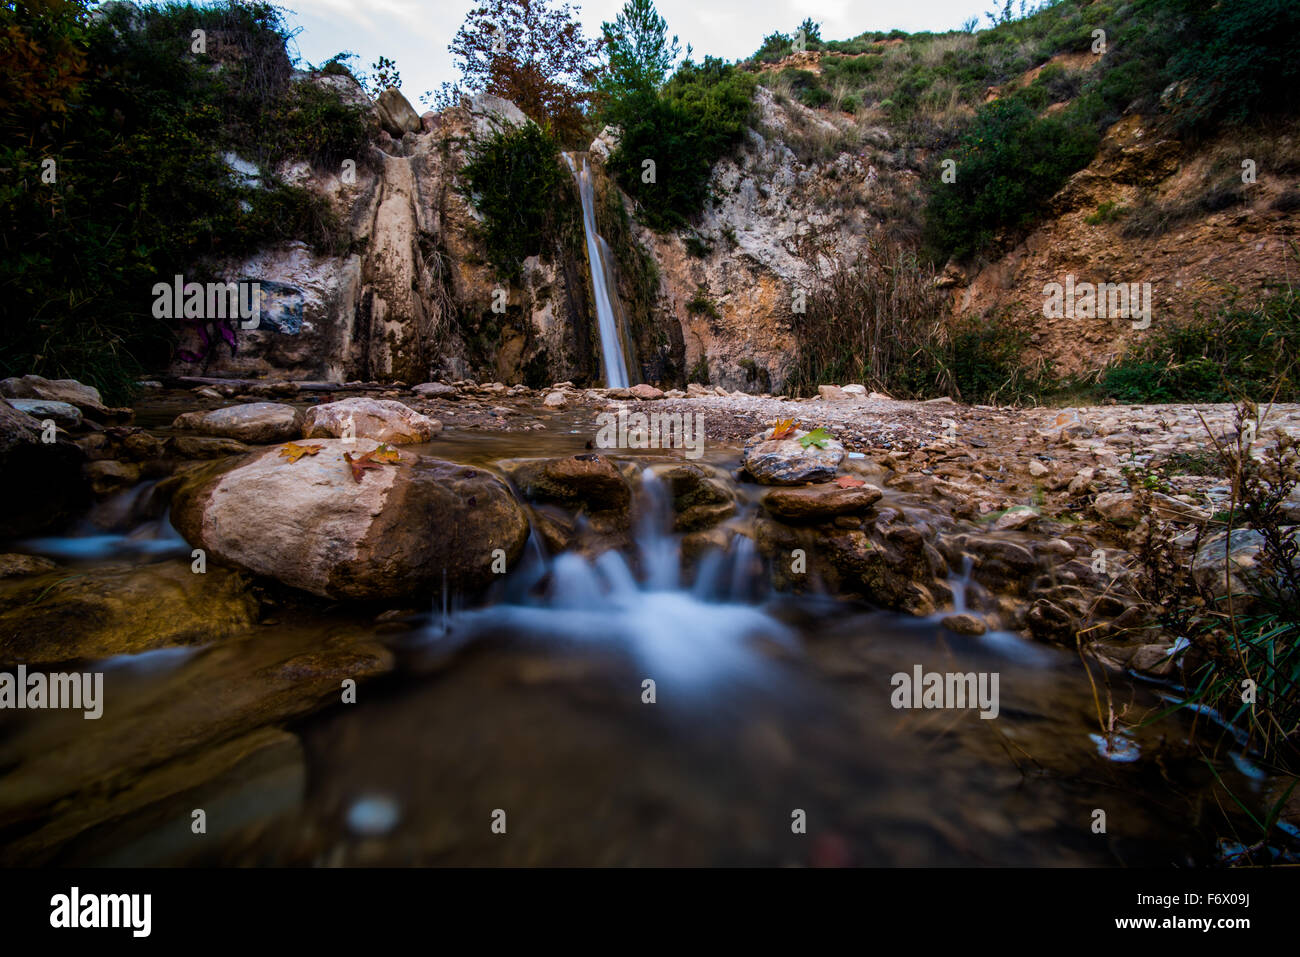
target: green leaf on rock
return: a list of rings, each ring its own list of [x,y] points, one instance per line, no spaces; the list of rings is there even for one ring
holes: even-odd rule
[[[827,443],[834,437],[823,427],[818,427],[798,439],[804,449],[808,449],[810,446],[815,445],[819,448],[825,448]]]

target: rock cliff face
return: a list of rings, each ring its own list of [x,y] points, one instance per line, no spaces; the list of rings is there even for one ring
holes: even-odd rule
[[[329,197],[347,229],[349,247],[342,255],[322,255],[297,242],[266,249],[248,260],[224,264],[227,278],[262,282],[262,327],[241,332],[238,355],[214,355],[205,368],[178,364],[175,372],[331,380],[422,381],[466,378],[541,386],[558,381],[600,385],[599,346],[576,192],[556,199],[575,213],[565,240],[525,261],[521,279],[506,285],[494,274],[457,175],[475,138],[529,122],[510,102],[484,95],[414,123],[409,105],[394,91],[373,104],[348,76],[302,76],[372,110],[375,139],[353,169],[319,170],[300,163],[280,174]],[[868,238],[915,239],[927,154],[902,142],[881,115],[812,109],[770,90],[759,82],[755,125],[736,154],[714,167],[710,199],[693,228],[659,235],[637,224],[635,207],[604,172],[603,162],[617,143],[617,130],[606,130],[591,146],[599,229],[611,246],[634,358],[631,379],[680,388],[690,380],[754,393],[783,392],[799,351],[793,327],[798,298],[838,264],[862,254]],[[1100,370],[1133,340],[1226,299],[1235,290],[1250,293],[1287,274],[1289,249],[1300,230],[1300,172],[1295,129],[1281,129],[1244,143],[1225,138],[1192,147],[1169,137],[1154,118],[1130,114],[1111,127],[1097,156],[1053,198],[1048,215],[1022,237],[1003,237],[982,260],[947,266],[940,283],[953,291],[954,315],[1007,315],[1030,332],[1030,353],[1061,375]],[[1151,326],[1137,329],[1129,319],[1043,316],[1045,288],[1069,276],[1080,282],[1151,283]],[[1255,183],[1241,183],[1242,162],[1250,159],[1258,170]],[[817,58],[804,53],[798,66],[817,72]]]
[[[472,139],[528,122],[512,103],[484,95],[439,115],[425,114],[416,132],[409,128],[409,105],[395,91],[374,108],[379,134],[363,156],[336,169],[314,169],[304,163],[279,171],[284,178],[328,197],[346,230],[348,245],[343,255],[322,255],[300,242],[268,247],[249,259],[222,264],[225,279],[261,283],[262,307],[258,328],[240,330],[236,355],[222,349],[201,368],[178,362],[173,372],[254,377],[265,375],[333,381],[374,380],[420,382],[439,377],[533,382],[538,385],[565,379],[594,382],[600,376],[592,335],[589,282],[580,244],[528,258],[520,281],[512,286],[499,281],[486,261],[475,212],[461,193],[457,175]],[[300,78],[299,82],[326,82],[346,99],[370,101],[345,77]],[[395,140],[388,128],[404,132]]]

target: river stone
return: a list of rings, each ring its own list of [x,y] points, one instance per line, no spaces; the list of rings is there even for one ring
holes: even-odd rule
[[[1248,528],[1235,528],[1231,532],[1223,531],[1208,536],[1202,541],[1192,562],[1192,574],[1197,585],[1216,598],[1223,598],[1230,594],[1247,598],[1261,595],[1266,579],[1267,572],[1263,566],[1266,556],[1264,536],[1259,532]],[[1300,534],[1300,530],[1292,529],[1288,536],[1294,541]],[[1300,558],[1296,558],[1295,567],[1300,573]]]
[[[559,391],[548,393],[542,402],[544,406],[550,408],[563,408],[568,403],[565,394]]]
[[[645,383],[641,383],[630,387],[628,391],[634,398],[644,401],[656,400],[664,397],[664,393],[661,389]]]
[[[819,385],[818,390],[819,398],[826,401],[842,401],[848,399],[849,395],[837,385]]]
[[[209,436],[176,435],[168,440],[167,448],[178,457],[189,459],[213,459],[249,453],[252,449],[246,444],[233,439]]]
[[[209,565],[205,574],[195,574],[188,561],[162,562],[141,566],[113,565],[83,570],[74,575],[60,569],[37,577],[24,577],[0,589],[0,659],[8,661],[51,662],[82,658],[96,659],[119,654],[133,654],[164,647],[213,642],[251,629],[257,621],[258,602],[248,594],[248,581],[237,573]]]
[[[269,402],[256,402],[230,406],[212,411],[183,413],[173,423],[173,428],[198,432],[255,444],[277,443],[298,438],[301,434],[302,413],[292,405]]]
[[[75,429],[81,426],[83,419],[82,413],[78,407],[66,402],[38,399],[29,399],[14,398],[9,400],[11,407],[28,414],[39,420],[51,419],[56,425],[69,429]]]
[[[530,501],[553,503],[573,510],[582,509],[589,512],[627,511],[631,501],[631,490],[627,480],[614,462],[601,454],[587,453],[558,459],[522,460],[503,464],[521,493]]]
[[[798,488],[781,488],[770,491],[763,498],[762,503],[772,515],[783,520],[803,522],[817,522],[867,511],[883,496],[881,490],[871,485],[844,488],[832,483]]]
[[[771,429],[750,438],[746,443],[743,454],[743,467],[760,484],[785,486],[827,481],[833,478],[845,453],[841,443],[833,439],[827,441],[824,449],[812,444],[806,450],[797,440],[808,433],[797,429],[788,439],[772,440]]]
[[[359,439],[353,443],[330,439],[316,441],[323,449],[292,464],[272,448],[242,459],[206,466],[183,484],[173,500],[172,521],[187,541],[218,560],[323,597],[367,600],[410,596],[440,589],[445,578],[452,589],[474,591],[493,580],[494,551],[501,548],[509,566],[521,555],[528,533],[528,519],[504,482],[484,470],[406,453],[397,464],[366,471],[358,484],[343,457],[343,453],[362,454],[378,447],[373,440]]]
[[[78,446],[62,438],[48,444],[42,441],[43,428],[41,422],[11,406],[7,401],[0,399],[0,539],[20,537],[58,528],[78,514],[90,499],[88,481],[81,471],[85,455]]]
[[[0,395],[10,398],[37,399],[71,404],[83,410],[106,411],[99,390],[73,379],[49,380],[37,375],[27,375],[20,378],[16,377],[0,380]]]
[[[437,398],[457,395],[457,391],[455,387],[441,382],[428,382],[415,385],[411,390],[414,394],[426,397]]]
[[[392,445],[417,444],[428,442],[442,430],[442,424],[437,420],[428,418],[398,401],[363,397],[354,397],[309,408],[303,419],[303,434],[306,439],[343,437],[348,423],[352,423],[355,438],[371,439]]]

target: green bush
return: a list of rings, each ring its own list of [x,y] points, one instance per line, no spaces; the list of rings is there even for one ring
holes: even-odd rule
[[[956,162],[956,182],[943,183],[936,169],[926,211],[924,239],[934,258],[965,257],[983,248],[1001,230],[1018,229],[1030,224],[1044,204],[1071,174],[1091,160],[1100,138],[1094,129],[1058,116],[1040,117],[1019,98],[1010,97],[995,101],[981,111],[952,157]]]
[[[224,149],[261,162],[301,155],[294,138],[307,141],[307,156],[334,157],[359,145],[361,129],[353,117],[292,85],[285,44],[290,35],[277,8],[265,3],[168,4],[154,7],[109,6],[92,22],[84,2],[51,1],[37,5],[0,5],[0,34],[7,56],[1,85],[7,109],[0,112],[0,167],[10,171],[0,186],[0,216],[6,223],[0,260],[0,375],[36,374],[80,379],[100,387],[109,401],[125,401],[140,370],[168,363],[176,327],[152,316],[153,284],[179,274],[204,282],[217,259],[242,256],[282,238],[301,238],[335,249],[341,234],[325,200],[277,181],[269,169],[262,169],[260,188],[237,180],[219,156]],[[209,54],[191,54],[191,30],[206,29]],[[45,160],[55,161],[55,182],[44,180]]]
[[[680,227],[698,214],[708,196],[708,184],[714,164],[740,142],[753,112],[754,77],[716,59],[707,57],[702,64],[684,63],[659,94],[642,90],[610,105],[607,120],[622,128],[622,137],[608,164],[621,187],[639,203],[641,220],[660,232]],[[645,160],[654,161],[654,182],[647,182]]]
[[[541,252],[548,237],[554,235],[557,224],[557,197],[564,191],[567,175],[561,168],[559,144],[549,132],[531,123],[519,128],[495,133],[489,139],[475,144],[473,157],[462,169],[465,196],[484,217],[483,233],[489,259],[503,280],[519,276],[524,258]]]
[[[1154,329],[1151,335],[1105,372],[1099,384],[1104,394],[1123,402],[1224,402],[1243,397],[1262,402],[1276,396],[1278,401],[1300,401],[1300,293],[1289,291],[1272,295],[1256,307],[1230,305],[1212,315],[1198,315],[1189,320]]]

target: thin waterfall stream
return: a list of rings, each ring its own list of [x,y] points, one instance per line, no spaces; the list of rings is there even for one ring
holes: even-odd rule
[[[564,157],[578,187],[583,213],[583,222],[598,323],[598,329],[607,386],[611,388],[626,388],[630,383],[621,335],[625,325],[612,267],[609,246],[597,231],[593,181],[589,162],[585,154],[581,156],[581,169],[573,154],[565,152]]]

